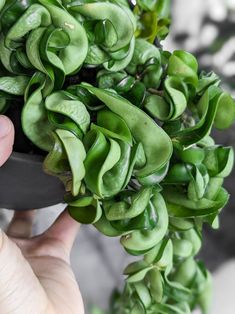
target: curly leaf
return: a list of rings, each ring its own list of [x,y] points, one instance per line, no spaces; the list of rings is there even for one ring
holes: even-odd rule
[[[13,77],[0,77],[0,92],[3,92],[9,94],[16,95],[20,96],[25,94],[24,93],[26,89],[30,79],[26,76],[17,76]]]
[[[219,129],[225,129],[231,127],[231,126],[235,120],[235,103],[233,98],[227,93],[223,93],[221,97],[215,118],[214,123],[215,127]]]
[[[168,71],[167,71],[169,76],[175,76],[179,78],[181,78],[187,83],[189,83],[195,86],[197,85],[198,81],[198,77],[197,73],[198,69],[198,65],[197,61],[193,55],[184,51],[180,50],[176,50],[178,51],[174,51],[170,58],[169,57]]]
[[[169,188],[163,192],[164,197],[166,201],[170,216],[177,217],[182,217],[186,218],[207,216],[216,213],[225,206],[228,201],[229,197],[228,193],[222,188],[220,190],[218,194],[214,200],[203,198],[199,200],[195,201],[189,199],[183,194],[179,192],[173,188]]]
[[[82,179],[84,178],[85,174],[84,159],[85,161],[86,153],[83,144],[75,135],[70,132],[66,130],[56,130],[55,132],[60,139],[63,145],[66,152],[67,156],[70,166],[72,174],[72,193],[74,196],[78,195],[80,188]]]
[[[149,203],[152,192],[152,188],[144,188],[137,193],[133,193],[133,195],[127,195],[127,197],[131,197],[131,206],[129,206],[128,202],[124,200],[125,201],[117,202],[113,203],[112,201],[107,201],[105,204],[106,216],[110,221],[114,220],[129,219],[134,218],[141,214],[145,209]]]
[[[63,91],[59,91],[54,93],[47,97],[45,101],[45,105],[46,109],[52,112],[58,113],[67,117],[74,121],[77,125],[82,131],[84,133],[86,133],[89,127],[90,123],[90,116],[84,104],[77,99],[72,95],[68,93]]]
[[[68,5],[68,8],[73,11],[77,12],[86,17],[97,21],[102,20],[109,20],[113,27],[109,29],[113,32],[113,28],[117,31],[114,34],[115,38],[117,35],[117,40],[113,42],[115,42],[111,47],[107,47],[102,40],[102,44],[112,51],[116,51],[123,48],[129,44],[132,38],[135,27],[133,18],[131,19],[130,17],[132,13],[127,14],[127,10],[120,6],[113,4],[104,2],[88,3],[80,4],[75,1]],[[125,21],[125,23],[122,22]]]
[[[64,67],[65,74],[70,74],[79,69],[79,68],[83,63],[86,57],[88,50],[88,41],[86,33],[84,29],[80,23],[74,18],[55,0],[39,0],[48,10],[50,12],[53,24],[56,28],[61,28],[67,35],[69,39],[69,44],[63,49],[59,53],[59,57]],[[55,59],[56,55],[52,56],[49,57]]]
[[[137,171],[137,176],[144,177],[152,174],[164,166],[168,161],[172,153],[172,145],[170,140],[165,132],[150,118],[142,111],[124,99],[119,96],[115,94],[105,90],[101,90],[93,87],[83,86],[97,96],[97,98],[104,102],[107,107],[112,111],[122,117],[127,124],[131,131],[136,141],[140,141],[143,145],[147,161],[145,166],[141,169]],[[155,139],[156,133],[158,140],[156,143]]]
[[[166,207],[163,197],[158,193],[154,193],[152,200],[153,206],[157,208],[158,216],[158,224],[153,230],[149,231],[135,231],[122,237],[121,242],[124,247],[129,250],[141,251],[150,249],[156,245],[162,240],[165,235],[167,231],[168,225],[168,216]]]
[[[41,26],[44,27],[50,26],[51,22],[51,17],[49,12],[46,8],[39,4],[32,4],[27,10],[20,18],[12,27],[8,32],[5,41],[6,46],[10,48],[15,48],[21,45],[21,40],[26,34],[35,29]]]
[[[199,122],[195,126],[183,129],[177,132],[173,132],[171,135],[173,136],[175,141],[180,143],[183,145],[190,145],[198,142],[205,138],[210,132],[216,116],[217,110],[223,100],[223,93],[221,93],[221,90],[216,87],[212,86],[205,93],[201,98],[197,106],[198,114],[200,118]]]
[[[44,105],[43,94],[44,90],[49,86],[48,81],[42,73],[37,72],[31,79],[25,93],[25,102],[22,113],[22,127],[25,134],[34,144],[44,150],[49,151],[51,150],[53,143],[50,134],[53,128],[49,122],[47,117],[47,113]],[[33,91],[31,94],[31,90]]]
[[[101,218],[102,214],[102,210],[99,201],[91,196],[84,196],[74,200],[76,201],[69,202],[68,210],[71,216],[72,217],[79,222],[85,224],[93,224],[97,222]]]
[[[203,161],[204,165],[206,166],[211,177],[215,177],[215,176],[223,178],[228,176],[231,172],[233,168],[234,162],[234,151],[232,147],[227,147],[216,146],[212,147],[209,147],[205,149],[205,157]]]

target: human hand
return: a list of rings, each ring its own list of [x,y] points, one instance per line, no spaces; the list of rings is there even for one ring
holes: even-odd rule
[[[12,123],[7,117],[0,115],[0,165],[1,167],[6,160],[7,160],[10,155],[11,154],[14,141],[14,128]]]
[[[0,313],[3,314],[9,313],[14,314],[84,314],[84,309],[81,295],[76,280],[69,263],[70,257],[70,253],[78,228],[78,223],[73,220],[65,210],[56,221],[44,234],[30,238],[33,219],[33,211],[26,212],[15,212],[12,222],[10,224],[6,234],[0,231]]]
[[[33,221],[33,211],[15,212],[13,219],[9,226],[6,235],[0,228],[0,314],[84,314],[84,307],[80,292],[74,275],[70,265],[70,252],[79,227],[78,223],[73,220],[65,210],[56,221],[44,234],[31,238],[31,234]],[[5,162],[11,153],[14,140],[14,127],[10,120],[4,116],[0,116],[0,166]]]

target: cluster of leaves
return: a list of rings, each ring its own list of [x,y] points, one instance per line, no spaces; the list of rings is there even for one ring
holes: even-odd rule
[[[201,246],[203,224],[208,223],[214,228],[218,227],[218,215],[230,197],[223,187],[224,178],[231,172],[234,156],[232,148],[216,145],[210,135],[213,126],[219,129],[229,128],[235,118],[235,105],[233,99],[219,87],[219,78],[213,73],[199,75],[197,61],[192,55],[184,51],[167,52],[153,44],[165,37],[168,31],[170,4],[168,0],[139,0],[132,11],[127,0],[93,1],[66,1],[48,0],[8,1],[0,0],[0,112],[4,112],[17,99],[23,99],[22,126],[25,134],[34,145],[48,152],[44,165],[45,171],[60,178],[64,183],[66,191],[65,200],[68,204],[71,216],[83,224],[93,224],[102,233],[111,237],[120,236],[122,245],[128,253],[144,258],[126,267],[124,273],[127,277],[124,291],[113,295],[110,313],[115,314],[161,314],[190,313],[198,304],[206,314],[210,303],[211,277],[201,262],[195,258]],[[79,82],[85,73],[94,75],[89,81]]]

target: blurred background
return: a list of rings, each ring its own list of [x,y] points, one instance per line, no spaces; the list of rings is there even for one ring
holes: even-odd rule
[[[165,49],[172,51],[176,49],[184,49],[196,55],[200,65],[200,69],[209,72],[213,70],[221,77],[223,87],[228,90],[235,96],[235,0],[173,0],[172,23],[170,35],[163,45]],[[235,255],[235,233],[233,231],[235,220],[235,213],[234,209],[235,197],[234,193],[235,189],[234,183],[235,175],[235,169],[232,175],[226,180],[226,186],[230,192],[231,196],[229,206],[221,213],[221,225],[218,231],[205,230],[205,245],[201,255],[206,259],[210,269],[215,270],[221,263]],[[214,136],[217,143],[227,145],[235,145],[235,125],[226,132],[215,131]]]
[[[184,49],[195,54],[198,58],[201,70],[211,71],[212,70],[221,76],[225,88],[235,96],[235,0],[173,0],[171,34],[163,44],[165,50]],[[132,259],[122,249],[117,239],[106,238],[97,232],[92,226],[82,226],[73,249],[72,258],[72,264],[86,304],[96,304],[104,308],[108,306],[108,298],[114,287],[122,287],[123,279],[120,275],[125,267]],[[226,183],[227,188],[231,194],[230,202],[221,215],[221,225],[218,231],[205,230],[204,239],[204,245],[200,257],[204,259],[209,269],[214,273],[214,302],[211,314],[235,314],[235,300],[234,296],[235,284],[235,214],[234,206],[235,202],[235,170]],[[48,227],[63,208],[62,205],[39,211],[35,226],[35,233],[39,233]],[[215,135],[218,144],[235,145],[235,126],[223,134],[217,131]],[[11,213],[7,211],[0,211],[0,227],[4,227],[11,218]]]
[[[173,0],[172,23],[170,35],[164,43],[164,48],[170,51],[177,49],[183,49],[195,54],[199,62],[200,69],[208,72],[213,71],[217,73],[221,78],[225,89],[230,91],[235,98],[235,0]],[[203,246],[200,257],[205,261],[209,269],[213,271],[214,279],[214,301],[211,314],[235,314],[235,301],[234,297],[235,285],[235,212],[234,208],[235,200],[235,168],[232,174],[226,181],[225,185],[231,195],[229,204],[222,212],[220,218],[220,229],[214,231],[208,228],[204,233]],[[223,132],[213,132],[217,143],[225,145],[233,145],[235,148],[235,124],[230,130]]]

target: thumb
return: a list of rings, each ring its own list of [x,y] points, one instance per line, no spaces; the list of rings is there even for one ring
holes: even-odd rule
[[[11,154],[14,141],[14,128],[12,122],[6,117],[2,115],[0,115],[0,166],[2,166]]]
[[[50,228],[45,232],[43,236],[46,241],[48,237],[49,238],[62,243],[68,254],[70,254],[75,239],[80,226],[80,224],[72,218],[69,214],[67,209],[65,209],[59,216]]]
[[[9,313],[24,313],[26,307],[29,313],[34,313],[34,305],[29,302],[29,300],[42,300],[37,304],[46,304],[46,297],[45,293],[27,261],[25,259],[17,245],[10,240],[4,232],[3,233],[0,228],[0,308],[2,314]]]

